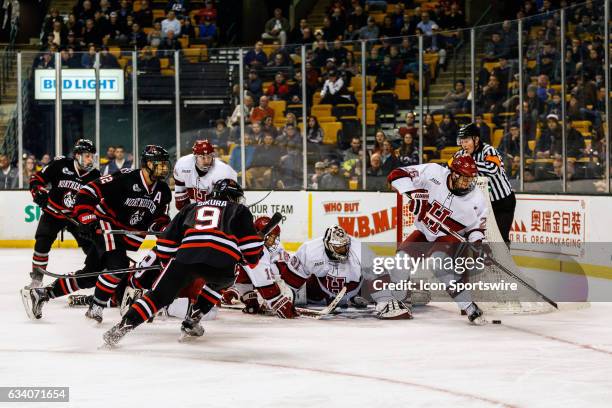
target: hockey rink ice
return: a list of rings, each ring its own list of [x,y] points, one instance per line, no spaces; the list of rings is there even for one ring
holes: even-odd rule
[[[180,319],[157,320],[151,324],[144,324],[125,337],[116,350],[100,349],[103,333],[119,320],[118,309],[106,309],[103,324],[97,327],[84,319],[85,308],[69,308],[65,298],[53,300],[43,308],[43,320],[32,322],[26,317],[18,291],[29,281],[28,272],[31,267],[31,249],[2,249],[0,253],[4,270],[0,275],[0,309],[4,317],[0,329],[0,376],[3,386],[70,386],[70,403],[4,403],[0,406],[32,407],[281,407],[608,407],[612,407],[612,303],[594,303],[588,308],[541,315],[502,316],[502,325],[470,326],[454,304],[437,304],[416,308],[414,321],[380,321],[372,318],[320,320],[307,319],[287,320],[264,316],[248,316],[234,310],[221,310],[214,321],[203,322],[206,332],[203,338],[187,343],[178,343]],[[50,254],[49,271],[65,273],[78,269],[84,255],[78,250],[53,250]]]

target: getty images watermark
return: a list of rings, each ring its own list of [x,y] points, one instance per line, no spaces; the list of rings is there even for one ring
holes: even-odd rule
[[[466,281],[464,273],[469,272],[471,276],[476,276],[485,271],[486,265],[485,259],[480,256],[455,257],[429,256],[422,254],[418,256],[412,256],[400,251],[395,256],[373,257],[372,272],[377,275],[389,275],[394,278],[391,282],[381,279],[373,280],[373,289],[378,290],[411,290],[440,291],[459,292],[465,290],[494,291],[517,291],[519,287],[516,282],[509,282],[502,279],[498,281],[490,282],[479,280]],[[437,281],[432,281],[414,278],[426,272],[441,279]]]

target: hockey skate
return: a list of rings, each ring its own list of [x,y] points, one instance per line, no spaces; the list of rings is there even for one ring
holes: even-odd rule
[[[100,306],[94,303],[91,303],[85,315],[86,318],[94,320],[98,323],[102,323],[103,319],[103,311],[104,309]]]
[[[68,298],[68,303],[69,307],[88,307],[92,302],[93,295],[69,295]]]
[[[31,320],[36,320],[42,318],[42,306],[50,299],[49,292],[49,288],[35,288],[29,289],[27,288],[21,289],[22,300],[26,313]]]
[[[203,315],[199,310],[194,310],[192,305],[190,305],[187,312],[186,316],[181,325],[181,335],[178,342],[188,341],[195,338],[203,336],[205,329],[201,326],[200,322]]]
[[[410,307],[404,303],[395,299],[391,299],[385,303],[381,302],[376,305],[376,310],[379,312],[377,317],[380,319],[389,320],[412,319],[412,312]]]
[[[473,325],[484,325],[489,322],[483,317],[483,312],[476,304],[472,302],[465,310],[468,317],[469,322]]]
[[[128,333],[134,329],[133,325],[128,324],[124,318],[122,321],[114,326],[103,334],[103,339],[105,343],[108,347],[115,347],[122,338]]]
[[[41,272],[37,271],[31,271],[30,274],[31,279],[31,283],[27,286],[24,288],[29,289],[38,288],[42,287],[43,278],[44,276]]]

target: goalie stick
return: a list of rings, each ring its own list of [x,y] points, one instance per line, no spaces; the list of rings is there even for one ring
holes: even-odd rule
[[[78,278],[85,277],[96,277],[101,275],[110,274],[122,274],[131,272],[135,271],[139,271],[158,270],[162,268],[161,266],[157,266],[153,266],[143,267],[136,267],[103,271],[95,272],[88,272],[74,275],[70,274],[58,274],[50,272],[42,268],[38,267],[35,268],[37,271],[45,275],[58,279]]]
[[[487,254],[487,259],[488,259],[505,273],[518,281],[525,287],[542,298],[544,300],[556,309],[558,309],[557,303],[552,300],[532,286],[513,272],[498,262],[492,257]],[[465,243],[472,249],[478,252],[478,250],[473,244],[469,242],[463,237],[454,231],[450,230],[447,226],[435,219],[428,213],[426,213],[425,218],[427,218],[431,221],[439,224],[443,230],[445,232],[458,240],[463,243]]]

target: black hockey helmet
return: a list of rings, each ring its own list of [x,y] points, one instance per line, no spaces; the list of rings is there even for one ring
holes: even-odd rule
[[[94,144],[91,140],[87,139],[78,139],[73,148],[73,155],[74,159],[83,170],[90,171],[94,166],[94,162],[92,159],[90,163],[85,163],[85,160],[81,154],[86,153],[96,154],[96,148]],[[78,158],[77,155],[81,155]]]
[[[209,198],[231,201],[242,204],[244,200],[244,192],[242,188],[235,180],[229,179],[222,179],[217,181],[214,185],[211,193]]]
[[[479,137],[480,139],[480,130],[476,124],[472,122],[461,127],[458,132],[457,137],[457,145],[460,145],[460,141],[461,139]]]
[[[147,170],[152,181],[155,181],[159,179],[165,179],[168,175],[170,170],[169,155],[166,149],[158,145],[147,145],[143,150],[141,157],[141,167]],[[149,161],[153,164],[152,168],[148,166]]]

